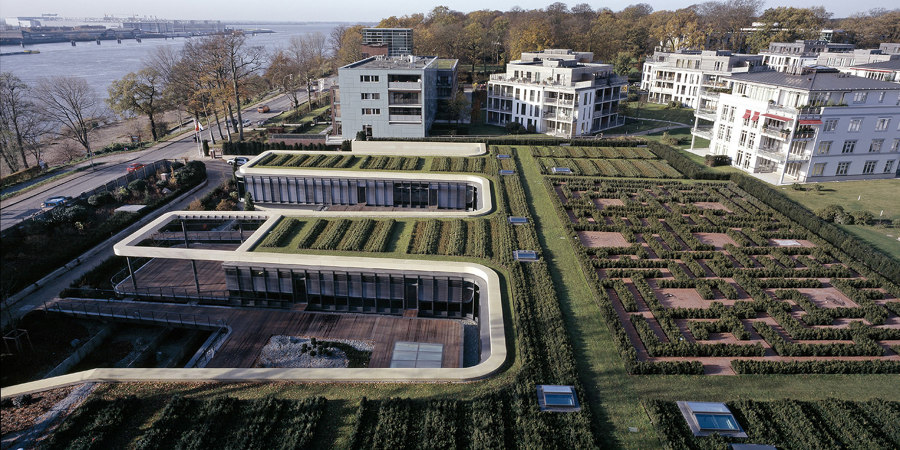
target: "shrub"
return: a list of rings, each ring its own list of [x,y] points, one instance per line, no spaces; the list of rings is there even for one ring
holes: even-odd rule
[[[831,222],[834,222],[837,216],[843,214],[844,210],[842,206],[834,204],[831,204],[818,211],[816,211],[816,215],[824,220]]]
[[[114,199],[113,195],[109,191],[104,191],[90,196],[87,201],[89,205],[97,207],[106,204],[111,203]]]
[[[128,184],[128,189],[133,192],[144,192],[147,188],[147,181],[143,179],[138,179],[133,181]]]

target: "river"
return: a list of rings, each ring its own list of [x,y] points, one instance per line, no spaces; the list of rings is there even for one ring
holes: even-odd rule
[[[30,86],[34,86],[41,78],[57,76],[76,76],[84,78],[96,92],[98,98],[106,99],[108,86],[128,73],[139,70],[144,59],[157,47],[170,47],[181,48],[188,38],[175,38],[173,39],[142,39],[141,44],[133,40],[122,40],[120,45],[115,40],[101,41],[100,45],[90,41],[77,43],[74,47],[69,43],[57,43],[26,46],[25,49],[41,51],[39,54],[27,54],[0,56],[0,70],[13,73]],[[241,29],[269,29],[276,32],[248,36],[248,42],[252,45],[263,46],[268,53],[282,47],[286,47],[293,36],[302,36],[310,33],[321,32],[327,37],[337,23],[320,22],[304,24],[229,24],[229,27]],[[1,46],[0,53],[23,51],[20,46]]]

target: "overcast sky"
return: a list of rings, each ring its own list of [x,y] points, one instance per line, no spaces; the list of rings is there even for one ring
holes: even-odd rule
[[[0,17],[37,16],[43,13],[54,13],[69,17],[99,17],[106,14],[118,16],[154,16],[167,19],[203,19],[269,21],[349,21],[376,22],[381,18],[428,12],[436,5],[445,5],[454,10],[466,12],[482,9],[508,10],[515,5],[525,9],[539,9],[551,4],[551,0],[441,0],[408,1],[334,0],[322,2],[306,0],[275,0],[262,2],[243,0],[139,0],[133,1],[111,0],[91,0],[83,2],[68,0],[0,0]],[[799,0],[776,2],[769,0],[765,7],[788,6],[824,6],[837,17],[844,17],[878,7],[889,7],[890,2],[874,0],[841,1],[835,0]],[[704,1],[676,0],[645,1],[655,9],[676,9]],[[608,7],[616,11],[641,0],[613,0],[604,2],[587,1],[593,8]],[[583,1],[566,2],[570,7]]]

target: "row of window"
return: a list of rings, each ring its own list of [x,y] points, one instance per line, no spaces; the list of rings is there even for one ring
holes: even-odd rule
[[[380,108],[362,108],[362,115],[379,115],[380,113]]]
[[[841,149],[841,154],[849,153],[853,153],[858,142],[858,140],[845,140]],[[884,145],[884,139],[873,139],[870,144],[868,152],[873,153],[881,152]],[[818,154],[823,155],[829,154],[833,141],[821,141],[818,146],[817,151]],[[900,150],[900,139],[894,139],[889,151],[894,152]]]
[[[377,75],[360,75],[360,82],[379,82],[379,76]]]
[[[380,93],[361,93],[361,99],[364,100],[379,100],[380,98]]]
[[[857,132],[861,131],[864,118],[851,118],[848,127],[848,132]],[[837,129],[840,119],[825,119],[823,126],[823,132],[833,132]],[[877,118],[875,126],[875,131],[887,131],[891,122],[891,118]]]
[[[837,163],[836,176],[847,176],[851,162],[847,161]],[[862,174],[874,174],[876,169],[877,161],[866,161],[863,166]],[[817,163],[813,165],[812,176],[821,176],[824,174],[827,163]],[[888,174],[894,172],[894,160],[890,160],[885,162],[883,173]]]

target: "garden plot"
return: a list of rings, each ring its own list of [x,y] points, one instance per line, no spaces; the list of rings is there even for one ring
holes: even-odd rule
[[[574,177],[553,178],[550,183],[560,201],[557,207],[561,217],[570,218],[568,226],[578,237],[585,273],[593,277],[599,297],[612,305],[613,316],[634,350],[635,361],[662,365],[648,371],[730,374],[761,370],[787,370],[759,364],[791,362],[841,361],[840,365],[817,370],[864,371],[875,370],[900,370],[900,357],[891,345],[900,339],[900,286],[861,271],[858,265],[838,250],[813,242],[814,236],[732,183],[682,182]]]
[[[622,233],[614,232],[578,231],[579,242],[586,247],[592,248],[609,247],[629,247],[631,244],[623,237]]]

